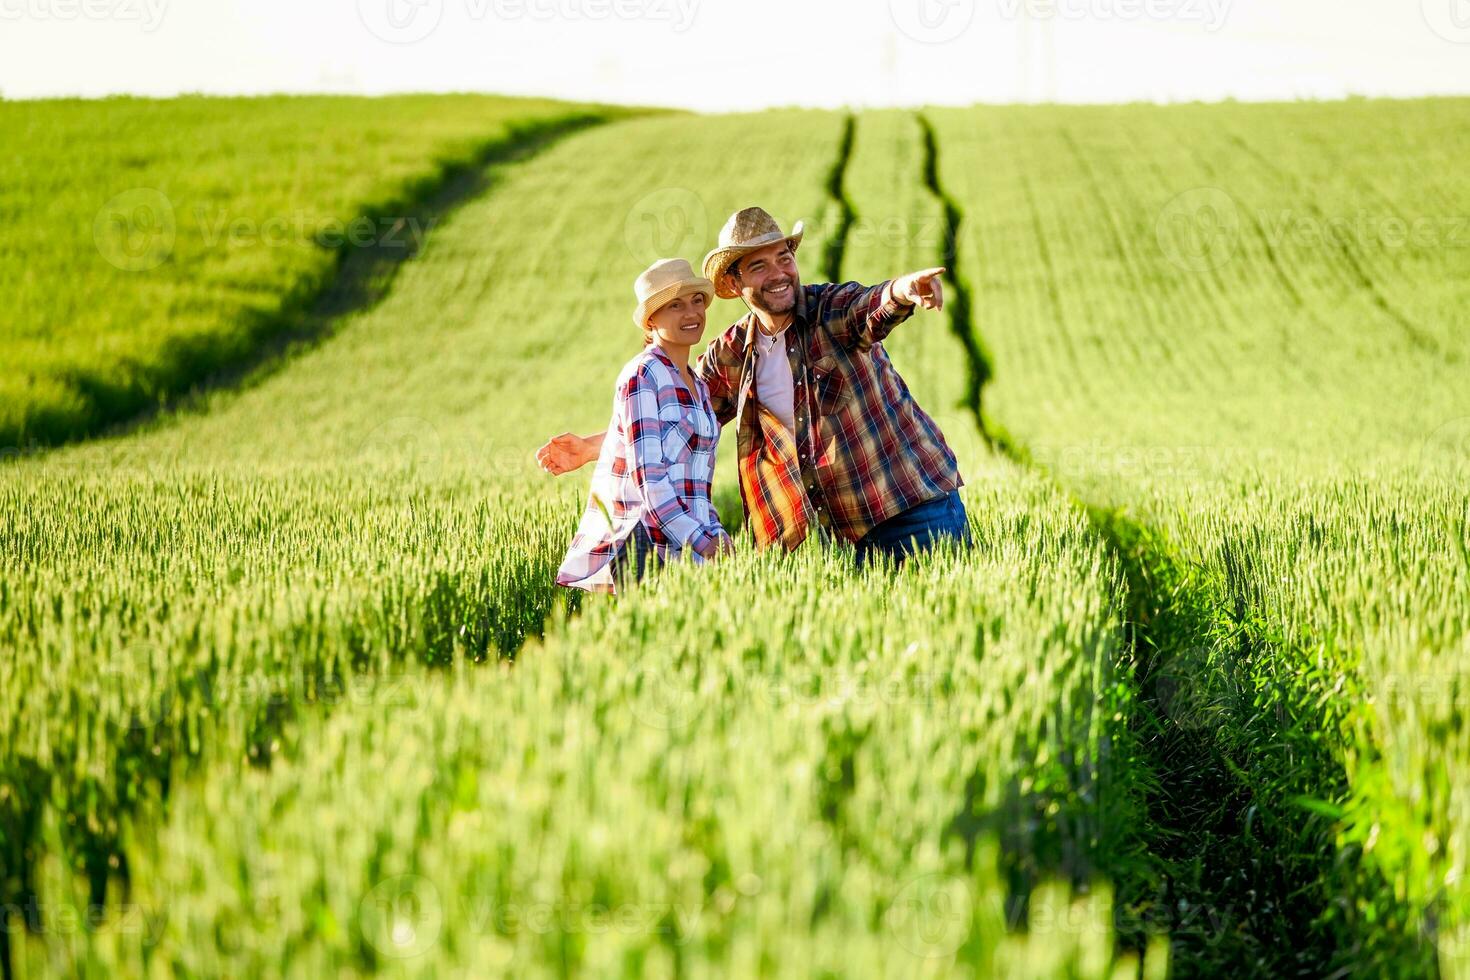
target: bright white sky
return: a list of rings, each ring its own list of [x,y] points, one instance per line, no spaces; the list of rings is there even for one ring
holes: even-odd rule
[[[11,98],[56,95],[301,92],[491,91],[721,110],[794,104],[823,106],[1035,101],[1211,100],[1470,93],[1470,0],[0,0],[0,95]]]

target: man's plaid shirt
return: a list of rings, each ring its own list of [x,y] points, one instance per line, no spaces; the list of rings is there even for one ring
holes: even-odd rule
[[[789,549],[803,542],[813,521],[855,543],[881,522],[963,485],[954,455],[935,422],[917,405],[880,343],[914,308],[893,299],[891,281],[868,288],[856,283],[809,285],[799,290],[794,321],[780,337],[791,366],[794,389],[795,434],[759,403],[755,392],[755,314],[749,314],[714,341],[695,367],[709,388],[712,405],[721,425],[738,418],[737,446],[742,503],[759,547],[779,542]]]

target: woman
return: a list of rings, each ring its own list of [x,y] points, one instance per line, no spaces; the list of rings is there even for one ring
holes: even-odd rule
[[[716,559],[733,549],[709,496],[720,427],[707,388],[690,367],[690,350],[702,337],[714,286],[682,259],[664,259],[655,263],[636,279],[634,321],[643,331],[644,349],[623,367],[615,388],[612,418],[595,470],[588,505],[555,581],[561,585],[599,592],[616,592],[629,576],[640,579],[650,564],[687,557],[697,562]]]

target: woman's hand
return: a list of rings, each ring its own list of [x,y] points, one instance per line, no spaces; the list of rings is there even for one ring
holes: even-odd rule
[[[552,475],[560,476],[573,471],[597,459],[606,432],[584,437],[567,432],[556,436],[536,451],[536,459],[541,468]]]
[[[712,538],[705,541],[702,547],[695,549],[706,561],[716,561],[735,553],[735,546],[731,537],[722,530]]]

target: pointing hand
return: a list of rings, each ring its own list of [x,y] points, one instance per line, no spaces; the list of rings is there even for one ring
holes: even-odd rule
[[[927,310],[942,310],[944,302],[942,284],[940,278],[947,270],[942,266],[908,274],[894,280],[892,289],[894,297],[899,301],[909,305],[920,306]]]

